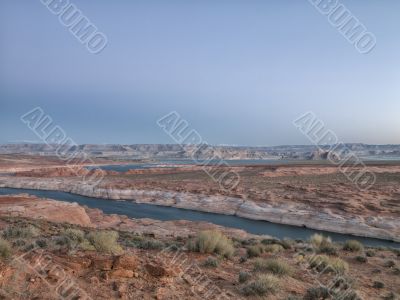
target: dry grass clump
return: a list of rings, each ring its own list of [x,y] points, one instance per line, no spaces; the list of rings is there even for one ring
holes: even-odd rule
[[[144,239],[142,240],[137,242],[136,247],[140,249],[161,249],[165,247],[165,244],[161,241],[154,239]]]
[[[243,271],[240,271],[238,279],[239,283],[243,283],[249,280],[251,276],[251,274],[247,272]]]
[[[217,259],[213,257],[208,257],[203,263],[204,266],[206,267],[210,267],[214,268],[218,267],[219,263]]]
[[[257,279],[251,282],[242,288],[242,293],[247,296],[257,295],[258,296],[262,296],[270,293],[274,293],[279,289],[280,285],[279,277],[278,279],[275,275],[268,274],[261,274],[263,275],[259,275]]]
[[[218,231],[211,230],[207,230],[199,233],[194,242],[189,244],[189,250],[204,253],[214,253],[219,254],[227,258],[229,258],[233,256],[235,249],[232,240],[227,237]]]
[[[262,240],[261,243],[265,245],[278,245],[282,246],[283,249],[291,249],[295,242],[293,240],[285,239],[281,240],[268,238]]]
[[[68,228],[63,233],[63,235],[71,240],[76,242],[79,243],[83,242],[85,238],[85,235],[83,231],[78,229]]]
[[[247,249],[247,255],[249,258],[262,256],[261,255],[261,254],[266,253],[278,253],[284,250],[284,248],[282,245],[278,244],[273,244],[265,245],[261,244],[257,244],[255,245],[249,246]]]
[[[395,261],[391,260],[386,260],[383,265],[384,267],[391,268],[395,266],[396,265]]]
[[[310,242],[314,248],[318,248],[324,243],[332,243],[331,238],[329,237],[324,236],[321,234],[313,234],[310,238]]]
[[[367,257],[374,257],[376,255],[376,251],[370,249],[365,252],[365,253]]]
[[[32,225],[23,226],[18,226],[12,225],[14,226],[8,226],[3,232],[3,237],[7,239],[13,239],[20,238],[27,239],[39,236],[40,234],[40,230],[36,227]]]
[[[112,254],[120,254],[123,252],[121,247],[118,243],[117,241],[119,236],[117,232],[113,231],[98,231],[96,232],[92,232],[88,234],[88,239],[93,246],[94,246],[96,250],[103,253]]]
[[[97,250],[93,244],[85,237],[85,234],[81,229],[68,228],[63,231],[62,231],[60,236],[55,241],[56,245],[63,247],[66,247],[67,249],[72,250],[78,248],[82,250],[88,250],[93,251]],[[90,233],[87,237],[94,235],[94,233]]]
[[[333,243],[330,237],[327,237],[320,234],[315,234],[311,236],[310,241],[313,247],[318,253],[322,253],[330,255],[337,255],[337,249]]]
[[[344,245],[343,248],[343,250],[349,251],[356,252],[362,251],[364,249],[363,244],[356,240],[347,240]]]
[[[356,256],[355,259],[356,261],[362,263],[366,263],[368,260],[366,256],[360,255],[358,256]]]
[[[11,246],[9,242],[1,238],[0,239],[0,257],[3,259],[7,259],[11,256],[12,252],[12,250]]]
[[[284,250],[285,249],[282,245],[278,244],[271,244],[273,245],[268,245],[264,246],[264,252],[278,253]]]
[[[264,272],[270,272],[276,275],[281,276],[290,275],[292,272],[292,268],[285,262],[279,259],[257,259],[254,264],[254,269],[255,271]]]
[[[331,296],[330,295],[328,288],[320,286],[318,287],[312,287],[308,289],[304,297],[304,300],[312,300],[327,299]]]
[[[247,256],[250,258],[255,257],[259,257],[264,251],[264,247],[262,245],[258,244],[256,245],[254,245],[247,248]]]
[[[349,270],[349,266],[348,263],[339,258],[326,256],[327,255],[316,255],[309,260],[309,264],[311,268],[315,269],[319,272],[327,273],[331,272],[335,272],[339,274],[344,274]]]

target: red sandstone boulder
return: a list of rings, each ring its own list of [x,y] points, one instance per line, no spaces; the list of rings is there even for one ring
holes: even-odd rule
[[[110,257],[95,257],[92,261],[92,266],[96,269],[107,271],[111,270],[113,266],[113,259]]]
[[[130,270],[120,269],[116,269],[118,270],[113,270],[109,272],[110,278],[116,279],[117,278],[132,278],[134,276],[134,272]]]
[[[137,256],[129,254],[123,254],[125,255],[118,256],[114,259],[113,268],[114,269],[119,269],[132,270],[132,271],[136,270],[137,267],[139,263],[139,260]]]

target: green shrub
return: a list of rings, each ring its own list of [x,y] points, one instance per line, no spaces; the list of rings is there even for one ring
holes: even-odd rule
[[[114,231],[99,231],[95,232],[92,232],[88,235],[88,239],[97,251],[104,253],[113,254],[119,254],[123,251],[122,250],[121,246],[117,243],[118,237],[118,233]]]
[[[296,242],[290,239],[284,238],[286,239],[281,240],[279,243],[283,248],[287,250],[287,249],[291,249],[292,247],[295,243]]]
[[[47,243],[46,239],[40,239],[36,241],[36,245],[41,248],[43,248],[47,247]]]
[[[29,251],[35,248],[36,247],[34,243],[30,243],[26,245],[23,249],[23,251]]]
[[[9,242],[1,238],[0,239],[0,257],[3,259],[8,259],[12,254],[12,250],[11,246]]]
[[[274,293],[279,289],[280,285],[279,279],[273,275],[269,274],[265,274],[261,275],[255,280],[243,287],[242,292],[244,295],[248,296],[255,295],[262,296],[269,293]]]
[[[264,247],[261,245],[254,245],[247,248],[247,256],[250,258],[255,257],[259,257],[264,251]]]
[[[189,251],[196,252],[200,251],[199,250],[197,245],[197,241],[194,239],[190,239],[189,241],[188,239],[187,245],[186,245]]]
[[[383,286],[385,286],[383,282],[378,281],[374,281],[373,286],[374,288],[381,289],[385,287]]]
[[[304,297],[304,300],[314,300],[327,299],[331,296],[330,295],[328,288],[320,286],[321,287],[313,287],[308,289]]]
[[[73,241],[66,236],[62,235],[55,238],[54,243],[59,246],[64,246],[70,249],[73,247]]]
[[[391,268],[395,266],[397,264],[392,260],[386,260],[383,265],[384,267]]]
[[[165,244],[161,241],[153,239],[146,239],[139,241],[136,245],[137,248],[142,249],[161,249],[165,247]]]
[[[208,231],[203,231],[198,234],[194,242],[189,244],[189,250],[196,251],[202,253],[216,253],[228,258],[232,257],[234,253],[234,249],[233,242],[219,231],[215,231],[207,230]]]
[[[143,241],[147,240],[147,238],[144,238],[144,237],[126,233],[127,232],[121,232],[120,237],[121,243],[127,247],[133,247],[137,248],[141,243]]]
[[[69,251],[78,247],[82,249],[81,244],[85,243],[86,244],[90,244],[85,237],[85,233],[81,230],[77,229],[69,228],[61,232],[60,236],[55,239],[55,244],[59,246],[66,247]]]
[[[325,255],[316,255],[309,260],[309,264],[311,268],[315,269],[319,272],[329,273],[330,272],[335,272],[341,274],[345,274],[349,269],[349,268],[348,264],[344,261],[342,259],[333,257],[329,257]]]
[[[254,245],[258,244],[258,240],[253,238],[249,238],[251,239],[243,240],[241,242],[243,246],[246,246]]]
[[[264,246],[264,252],[278,253],[284,250],[284,247],[282,245],[278,244],[271,244],[273,245],[268,245]]]
[[[367,250],[365,253],[367,257],[374,257],[376,254],[377,253],[373,250]]]
[[[247,256],[242,256],[239,258],[239,262],[241,263],[245,263],[248,259]]]
[[[203,263],[204,266],[209,267],[217,267],[218,265],[219,264],[217,259],[212,257],[208,257]]]
[[[344,245],[343,248],[343,250],[355,252],[362,251],[364,249],[363,244],[356,240],[347,240]]]
[[[337,249],[334,245],[333,243],[326,241],[322,241],[322,242],[320,246],[317,250],[318,253],[323,253],[329,255],[335,255],[335,257],[338,253],[337,254]]]
[[[168,242],[165,246],[164,243],[160,241],[158,242],[161,242],[162,246],[163,249],[164,246],[168,248],[169,251],[177,251],[182,248],[182,245],[178,243],[172,242]],[[157,248],[157,249],[161,249],[162,248]],[[158,244],[157,247],[159,247]]]
[[[40,231],[38,228],[31,225],[26,225],[28,226],[9,226],[5,229],[3,233],[3,237],[7,239],[21,238],[26,239],[36,237],[40,235]]]
[[[265,245],[269,245],[278,244],[280,241],[276,239],[272,239],[268,238],[270,239],[264,239],[260,242]]]
[[[12,244],[14,246],[12,247],[16,247],[18,248],[22,247],[26,245],[26,241],[23,239],[17,239],[15,240],[14,240]]]
[[[63,236],[64,236],[77,243],[82,243],[84,240],[85,239],[85,235],[83,231],[82,230],[69,228],[63,232]]]
[[[277,259],[257,259],[254,264],[254,269],[255,271],[264,272],[270,272],[276,275],[281,276],[288,275],[292,273],[292,270],[290,266],[285,262],[281,260]]]
[[[249,280],[251,276],[250,273],[244,271],[240,271],[238,281],[240,282],[238,283],[243,283]]]
[[[278,245],[282,246],[283,249],[291,249],[294,242],[292,240],[286,239],[281,240],[275,239],[263,239],[261,242],[262,244],[267,245]]]
[[[361,263],[366,263],[367,262],[367,258],[364,256],[357,256],[355,257],[356,261],[357,261]]]

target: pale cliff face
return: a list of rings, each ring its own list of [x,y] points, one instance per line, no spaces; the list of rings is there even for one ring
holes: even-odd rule
[[[325,147],[320,150],[315,146],[303,145],[298,146],[251,147],[243,146],[239,147],[227,146],[210,146],[196,151],[196,159],[210,159],[216,156],[222,159],[281,159],[322,160],[326,160]],[[115,144],[105,145],[94,145],[86,144],[67,148],[71,152],[82,151],[89,155],[96,156],[116,156],[138,158],[186,159],[192,158],[193,146],[185,146],[183,149],[180,145],[174,144],[149,144],[119,145]],[[345,144],[335,150],[341,151],[343,147],[351,151],[360,158],[396,158],[400,159],[400,145],[377,145],[355,144]],[[35,155],[39,154],[48,155],[54,155],[54,148],[48,145],[42,144],[9,144],[7,145],[0,145],[0,154],[21,153]]]

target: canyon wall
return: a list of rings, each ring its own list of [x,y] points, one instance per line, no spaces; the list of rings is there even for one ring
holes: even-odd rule
[[[251,200],[219,195],[207,195],[159,190],[121,189],[94,187],[86,185],[75,179],[43,178],[20,178],[4,176],[0,178],[0,187],[62,191],[84,196],[116,200],[130,200],[136,203],[142,203],[208,212],[236,216],[256,220],[262,220],[280,224],[308,227],[314,229],[374,238],[385,239],[400,242],[400,219],[391,217],[367,217],[344,214],[334,214],[328,210],[321,211],[302,205],[286,205],[272,206],[266,203],[256,202]]]

